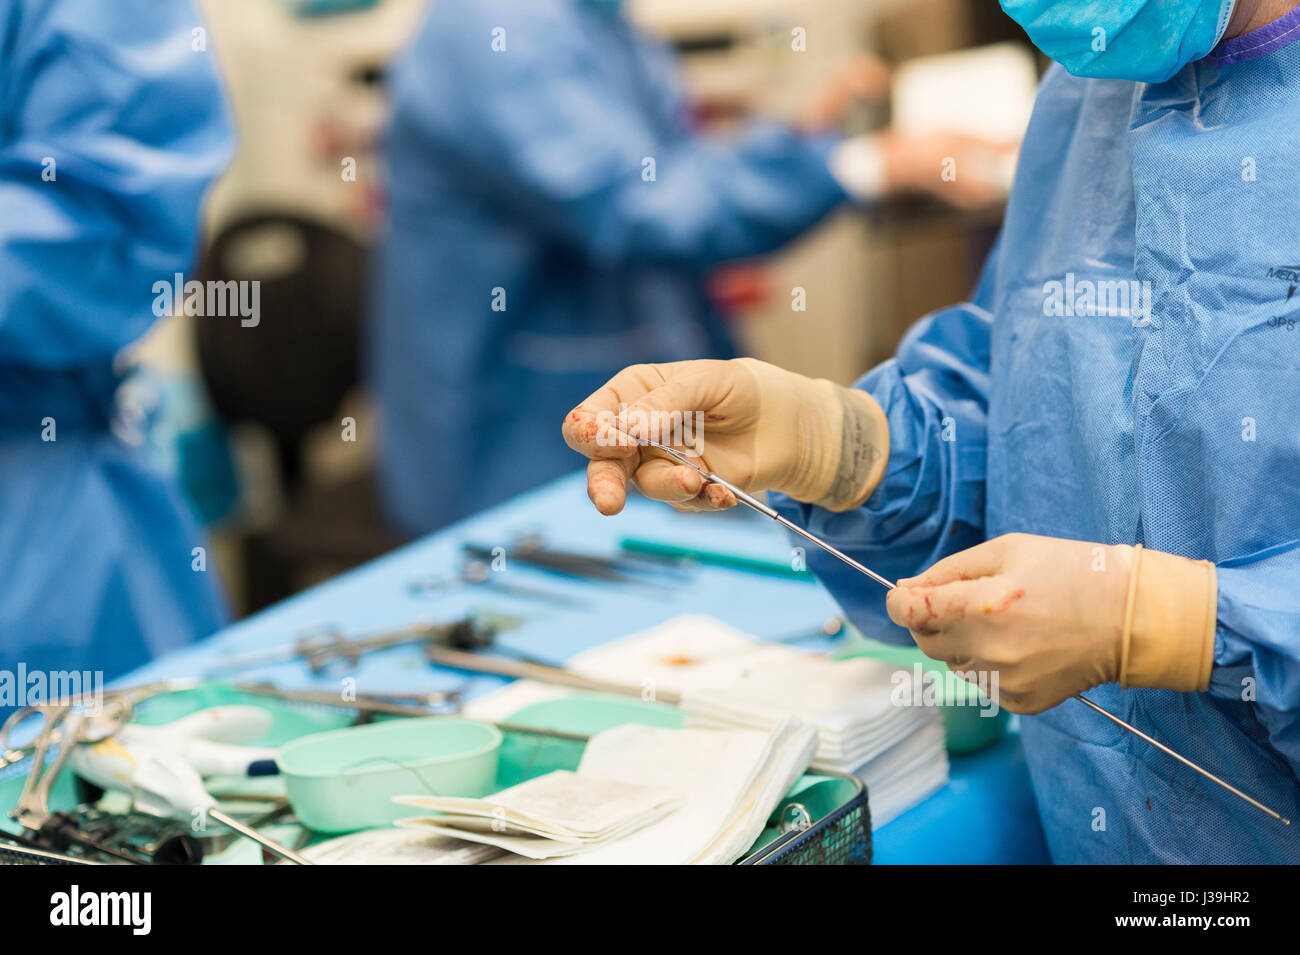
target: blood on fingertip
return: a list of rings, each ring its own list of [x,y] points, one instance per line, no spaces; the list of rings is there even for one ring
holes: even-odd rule
[[[675,469],[678,485],[684,491],[698,495],[700,488],[696,486],[700,481],[698,474],[687,468],[679,467]]]
[[[714,484],[709,484],[703,489],[710,504],[717,508],[725,508],[731,506],[733,502],[731,492],[726,488],[720,485]]]

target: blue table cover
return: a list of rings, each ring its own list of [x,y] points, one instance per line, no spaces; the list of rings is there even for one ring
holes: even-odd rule
[[[117,682],[121,685],[206,674],[223,659],[272,648],[331,629],[354,637],[424,620],[454,620],[477,610],[519,618],[520,623],[497,637],[503,647],[555,665],[600,643],[691,613],[710,614],[754,636],[816,649],[833,649],[836,641],[818,634],[822,623],[839,610],[818,583],[703,565],[676,580],[615,585],[560,577],[509,560],[510,546],[522,534],[539,534],[548,546],[616,557],[622,537],[636,537],[789,562],[791,543],[783,530],[749,511],[684,514],[634,495],[622,515],[602,518],[587,501],[583,476],[577,473],[427,537],[237,623],[197,645],[158,659]],[[875,833],[875,862],[882,864],[1001,864],[1048,862],[1021,746],[1014,730],[995,747],[971,756],[953,758],[950,784]],[[339,689],[341,678],[353,678],[358,692],[459,690],[469,698],[502,686],[502,679],[431,668],[413,646],[368,654],[356,670],[331,670],[315,677],[302,662],[279,663],[223,676],[272,681],[287,688]],[[553,595],[551,602],[515,595],[491,584],[453,587],[439,592],[411,587],[413,582],[449,577],[460,567],[463,542],[506,549],[506,569],[500,580]]]

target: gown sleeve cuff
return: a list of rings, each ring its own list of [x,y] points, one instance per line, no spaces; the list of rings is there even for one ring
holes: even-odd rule
[[[825,508],[837,512],[852,510],[863,505],[883,479],[889,459],[890,433],[887,417],[878,402],[865,391],[833,385],[841,406],[841,450],[835,468],[835,476],[829,492],[815,503]]]
[[[1138,547],[1134,553],[1126,614],[1120,682],[1123,687],[1161,688],[1183,692],[1203,692],[1208,686],[1212,667],[1217,615],[1217,572],[1214,564]]]

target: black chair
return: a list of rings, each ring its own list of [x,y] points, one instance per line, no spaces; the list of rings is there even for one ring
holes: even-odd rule
[[[202,261],[199,277],[205,281],[260,281],[260,310],[257,325],[245,325],[236,317],[203,317],[196,324],[200,367],[216,411],[227,424],[255,423],[265,429],[274,443],[286,501],[285,511],[270,527],[247,532],[241,540],[245,569],[240,604],[249,613],[290,595],[304,585],[335,574],[381,554],[404,542],[383,521],[371,467],[358,477],[331,484],[309,481],[303,471],[303,440],[310,431],[328,422],[340,427],[340,404],[359,381],[359,355],[365,296],[364,276],[366,247],[329,226],[286,213],[271,210],[242,217],[219,232]]]

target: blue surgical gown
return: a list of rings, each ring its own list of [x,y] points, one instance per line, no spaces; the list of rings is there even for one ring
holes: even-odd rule
[[[106,680],[158,654],[213,631],[224,615],[210,560],[206,572],[196,572],[192,549],[204,544],[173,489],[112,428],[116,352],[142,335],[155,319],[153,284],[187,268],[196,247],[200,197],[229,156],[230,133],[210,51],[195,51],[207,41],[189,0],[0,0],[0,581],[0,667],[14,673],[21,662],[30,670],[98,670]]]
[[[427,531],[574,469],[574,459],[553,435],[577,396],[588,395],[628,363],[732,355],[731,340],[705,296],[705,276],[718,263],[770,251],[810,227],[846,197],[826,167],[831,141],[768,125],[750,127],[734,141],[718,142],[691,133],[671,57],[612,11],[578,0],[438,0],[411,47],[390,72],[393,117],[385,145],[390,218],[376,261],[368,368],[380,404],[382,484],[390,513],[410,533]]]
[[[1244,63],[1197,62],[1161,85],[1073,78],[1057,67],[1046,76],[1027,135],[1003,231],[972,302],[932,314],[910,329],[894,357],[858,382],[886,409],[892,434],[887,475],[862,508],[838,515],[780,498],[781,509],[891,579],[916,573],[937,560],[1008,531],[1145,546],[1218,565],[1218,622],[1211,687],[1204,694],[1099,686],[1089,697],[1292,819],[1300,822],[1300,311],[1297,232],[1300,198],[1294,184],[1300,148],[1300,43]],[[1060,863],[1300,862],[1300,825],[1284,827],[1083,706],[1071,700],[1024,722],[1024,744],[1050,851]],[[908,639],[886,616],[883,589],[818,553],[809,560],[854,621],[873,636]]]

